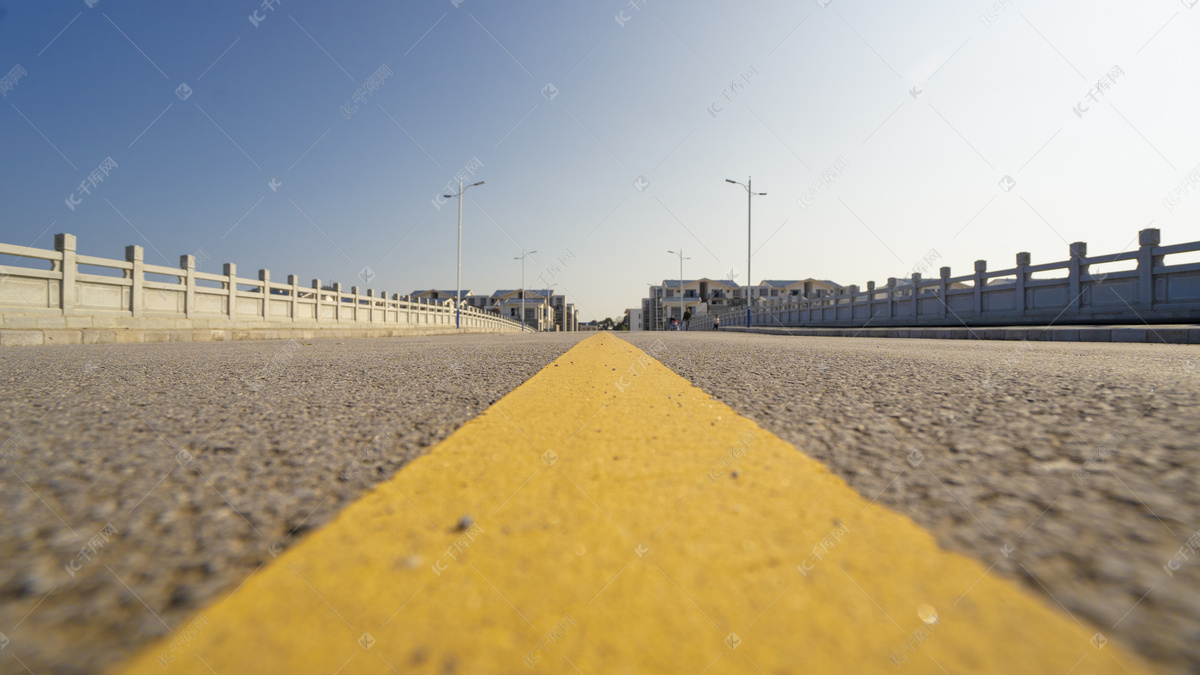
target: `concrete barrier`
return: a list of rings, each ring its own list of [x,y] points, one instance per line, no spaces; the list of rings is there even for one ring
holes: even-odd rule
[[[317,338],[322,337],[371,337],[463,332],[520,332],[520,323],[466,306],[462,309],[461,328],[456,328],[456,310],[452,300],[442,305],[354,287],[345,292],[340,283],[325,285],[313,278],[309,287],[301,287],[296,276],[288,275],[286,283],[272,283],[269,270],[259,270],[257,280],[238,277],[235,264],[225,263],[222,275],[197,271],[195,256],[181,256],[179,269],[147,264],[141,246],[127,246],[124,261],[77,254],[76,236],[55,234],[55,251],[0,244],[0,254],[48,262],[48,269],[19,266],[0,266],[0,345]]]
[[[884,288],[870,281],[865,292],[852,285],[831,295],[812,298],[796,297],[779,299],[752,308],[749,327],[796,327],[863,328],[886,327],[958,327],[1136,324],[1200,323],[1200,255],[1200,241],[1166,246],[1160,245],[1160,231],[1152,228],[1140,231],[1138,250],[1089,257],[1084,241],[1070,244],[1068,260],[1032,265],[1029,253],[1017,253],[1013,268],[990,271],[986,260],[975,261],[973,274],[952,278],[950,267],[941,267],[939,278],[927,280],[915,272],[908,281],[890,278]],[[722,328],[747,325],[745,306],[720,313]],[[691,318],[691,330],[707,330],[713,325],[713,315]],[[1179,261],[1172,259],[1189,254],[1198,260]],[[1131,268],[1112,271],[1096,268],[1118,266]]]
[[[1027,328],[1023,327],[983,328],[937,328],[915,329],[790,327],[753,325],[748,328],[744,326],[722,327],[721,332],[736,332],[799,336],[835,337],[949,339],[970,340],[1017,340],[1040,341],[1163,343],[1176,344],[1200,344],[1200,325],[1146,325],[1138,327],[1116,326],[1101,326],[1086,328],[1058,327]]]

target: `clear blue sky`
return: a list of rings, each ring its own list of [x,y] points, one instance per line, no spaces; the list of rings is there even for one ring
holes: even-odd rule
[[[0,1],[0,76],[19,65],[25,72],[0,101],[0,242],[51,248],[55,231],[77,234],[81,253],[120,258],[125,244],[142,244],[149,262],[177,266],[179,254],[202,252],[201,269],[218,272],[227,260],[251,278],[258,268],[393,292],[454,285],[455,203],[430,203],[472,159],[481,163],[465,202],[464,287],[481,293],[520,285],[519,252],[537,249],[527,263],[527,287],[568,249],[572,254],[551,280],[581,308],[581,320],[611,316],[638,304],[649,283],[678,275],[678,262],[665,251],[682,246],[690,257],[684,275],[746,279],[746,193],[723,179],[755,176],[754,247],[753,279],[818,277],[849,284],[909,275],[931,251],[962,275],[977,257],[1007,267],[1017,251],[1032,251],[1034,262],[1064,259],[1069,241],[1088,240],[1092,254],[1124,249],[1143,226],[1161,227],[1165,243],[1200,239],[1200,197],[1175,189],[1200,163],[1200,10],[1185,0],[1018,2],[702,1],[584,2],[282,2],[265,11],[258,2]],[[844,168],[804,209],[801,197],[836,162]],[[394,73],[362,102],[352,97],[382,65]],[[109,156],[118,164],[88,195],[78,188]],[[365,284],[358,273],[368,265],[378,275]]]

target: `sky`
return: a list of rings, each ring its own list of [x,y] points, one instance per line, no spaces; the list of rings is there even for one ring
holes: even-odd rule
[[[1161,228],[1163,244],[1200,240],[1200,86],[1200,11],[1195,0],[964,1],[766,0],[736,3],[711,0],[321,2],[64,0],[0,0],[0,166],[0,243],[51,249],[55,232],[75,234],[81,254],[121,259],[127,244],[143,245],[149,263],[178,267],[180,254],[196,255],[200,271],[219,273],[227,261],[251,279],[264,267],[275,281],[290,275],[395,293],[456,286],[457,202],[441,198],[463,177],[472,184],[463,197],[462,286],[479,294],[522,286],[521,252],[527,288],[552,286],[580,309],[580,321],[616,316],[639,304],[649,285],[677,277],[682,246],[686,276],[747,280],[747,195],[725,179],[754,182],[751,237],[752,280],[816,278],[857,285],[948,267],[967,275],[978,258],[1001,270],[1026,250],[1036,263],[1066,259],[1069,242],[1087,241],[1090,255],[1131,249],[1141,228]]]

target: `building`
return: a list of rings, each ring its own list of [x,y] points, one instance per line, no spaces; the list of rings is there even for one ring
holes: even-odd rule
[[[639,331],[646,330],[643,320],[644,308],[630,308],[626,310],[626,325],[630,331]]]
[[[409,294],[413,301],[419,300],[432,303],[441,304],[449,300],[453,300],[456,294],[456,290],[442,290],[430,289],[432,290],[414,291]],[[471,296],[471,292],[465,289],[461,291],[463,299]]]
[[[810,278],[802,280],[764,280],[755,289],[755,296],[767,299],[773,299],[793,297],[814,298],[835,294],[842,286],[830,280],[818,280]]]
[[[521,300],[524,295],[525,324],[535,330],[544,331],[578,331],[578,312],[573,303],[567,302],[565,296],[553,294],[552,290],[526,289],[522,290],[499,290],[490,295],[476,295],[467,290],[462,290],[462,301],[464,305],[486,312],[520,321]],[[438,304],[454,303],[455,290],[416,290],[408,295],[412,300]]]
[[[690,310],[695,315],[724,310],[733,305],[740,290],[734,281],[703,278],[695,280],[665,280],[659,285],[651,286],[648,297],[643,300],[641,310],[641,327],[637,330],[663,330],[667,328],[672,317],[679,320]]]
[[[489,310],[517,321],[521,321],[527,326],[539,331],[554,330],[556,322],[552,290],[519,289],[517,290],[498,290],[491,295]],[[524,317],[520,316],[523,307]]]
[[[640,328],[633,328],[631,323],[631,330],[668,330],[671,317],[680,320],[690,310],[693,316],[718,313],[746,305],[747,295],[756,303],[792,298],[817,298],[836,293],[842,286],[830,280],[805,279],[801,280],[764,280],[748,289],[731,280],[703,278],[694,280],[664,280],[661,284],[650,286],[648,296],[643,299],[640,311]]]

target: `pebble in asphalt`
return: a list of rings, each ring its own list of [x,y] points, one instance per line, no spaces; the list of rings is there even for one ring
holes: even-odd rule
[[[0,351],[0,496],[0,631],[10,640],[0,658],[0,672],[74,673],[98,673],[154,638],[180,626],[199,608],[233,594],[250,575],[307,531],[322,525],[348,504],[530,377],[588,334],[559,335],[472,335],[413,338],[8,348]],[[80,556],[81,549],[106,529],[107,543],[94,554]]]
[[[1200,561],[1194,552],[1169,575],[1163,565],[1200,537],[1200,372],[1200,346],[1174,345],[795,337],[707,331],[620,334],[699,387],[828,466],[869,500],[907,515],[934,534],[942,546],[974,557],[993,573],[1013,578],[1053,605],[1119,639],[1169,670],[1200,673]],[[711,448],[715,461],[729,448]]]

